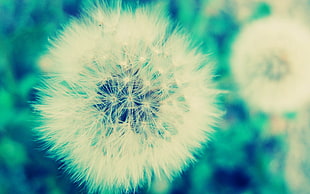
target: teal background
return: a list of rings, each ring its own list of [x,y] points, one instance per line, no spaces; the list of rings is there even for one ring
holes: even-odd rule
[[[226,4],[217,5],[218,0],[169,0],[167,4],[171,19],[184,27],[201,47],[216,63],[217,67],[216,71],[219,87],[229,92],[221,97],[226,112],[223,120],[216,130],[213,137],[196,164],[190,167],[171,183],[154,181],[150,188],[141,189],[140,193],[181,193],[202,194],[206,193],[215,194],[266,194],[287,193],[287,185],[284,179],[282,158],[285,153],[285,142],[283,134],[273,134],[269,132],[271,117],[263,113],[251,111],[237,94],[229,68],[230,45],[240,29],[240,21],[235,17],[233,8]],[[80,15],[81,7],[88,5],[89,1],[77,0],[0,0],[0,194],[47,194],[86,193],[84,187],[72,182],[66,173],[58,169],[62,164],[48,157],[36,140],[32,130],[36,125],[33,121],[35,117],[32,112],[30,103],[36,99],[36,92],[33,88],[39,81],[42,70],[38,64],[40,57],[45,52],[49,37],[53,37],[56,33],[69,19]],[[269,15],[272,11],[267,3],[257,3],[246,20],[251,21]],[[129,1],[133,4],[147,4],[151,1]],[[285,117],[290,119],[294,113]]]

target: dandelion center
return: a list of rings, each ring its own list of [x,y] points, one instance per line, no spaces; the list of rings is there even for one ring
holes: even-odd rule
[[[284,78],[289,72],[289,62],[284,53],[279,53],[275,54],[270,54],[268,55],[263,59],[265,64],[262,74],[263,73],[269,80],[274,81],[278,81]]]
[[[139,75],[139,69],[135,70],[131,68],[125,71],[123,69],[122,73],[112,75],[110,78],[98,84],[97,83],[98,89],[97,93],[98,95],[99,103],[95,105],[96,109],[104,113],[104,119],[106,123],[113,124],[122,124],[128,127],[136,133],[143,133],[146,125],[149,127],[155,127],[155,123],[160,106],[160,103],[163,98],[163,92],[161,89],[152,87],[152,88],[145,85],[143,79]],[[111,131],[107,135],[113,132]]]

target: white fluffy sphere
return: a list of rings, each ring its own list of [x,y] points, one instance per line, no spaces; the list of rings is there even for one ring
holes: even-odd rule
[[[216,120],[221,115],[216,105],[216,97],[219,91],[214,88],[211,72],[212,67],[208,63],[205,56],[192,46],[187,36],[180,32],[180,29],[173,29],[162,10],[157,7],[130,9],[124,9],[117,5],[114,9],[101,5],[87,11],[85,15],[79,19],[73,19],[52,43],[48,54],[46,55],[53,67],[53,72],[48,73],[39,89],[39,100],[34,106],[41,116],[42,124],[37,130],[42,140],[46,142],[50,153],[63,162],[67,171],[72,174],[74,180],[84,182],[91,192],[97,191],[104,192],[131,191],[150,181],[153,176],[159,177],[163,176],[170,179],[179,173],[194,160],[197,153],[208,139]]]
[[[295,111],[304,105],[309,102],[310,96],[310,38],[310,33],[306,27],[297,21],[270,17],[258,20],[244,27],[236,39],[232,47],[231,66],[232,73],[237,84],[241,95],[250,106],[255,109],[261,110],[268,113],[281,113]]]

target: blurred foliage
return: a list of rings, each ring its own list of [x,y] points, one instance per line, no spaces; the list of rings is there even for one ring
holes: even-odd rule
[[[282,157],[284,148],[283,135],[270,135],[268,131],[270,124],[270,117],[262,113],[252,112],[246,106],[236,93],[229,70],[229,64],[230,44],[242,25],[239,18],[235,16],[234,0],[170,0],[167,4],[172,20],[184,27],[201,46],[217,64],[216,72],[220,87],[230,92],[223,97],[226,113],[212,140],[206,147],[203,155],[199,157],[197,164],[189,168],[178,178],[172,183],[157,182],[149,189],[145,189],[140,193],[185,193],[198,194],[202,193],[227,194],[256,194],[287,193],[286,186],[281,168]],[[48,43],[48,38],[53,36],[71,17],[79,16],[81,7],[88,4],[89,0],[55,0],[51,1],[23,0],[0,0],[0,193],[7,194],[39,194],[85,193],[84,188],[70,181],[66,173],[58,169],[61,164],[47,157],[40,144],[36,142],[32,129],[35,125],[34,118],[29,102],[34,101],[36,97],[34,87],[43,71],[39,64],[40,57],[44,52]],[[270,6],[265,2],[257,3],[246,20],[254,20],[267,15],[271,13]],[[150,1],[140,0],[141,5]],[[295,117],[291,113],[288,117]]]

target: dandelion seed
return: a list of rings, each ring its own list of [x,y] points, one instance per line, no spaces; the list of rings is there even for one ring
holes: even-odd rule
[[[85,183],[90,192],[101,192],[134,191],[145,184],[150,182],[153,176],[158,178],[165,177],[171,180],[195,160],[195,156],[202,146],[208,139],[216,120],[220,116],[220,112],[215,104],[218,92],[214,87],[211,77],[211,65],[200,68],[207,63],[206,57],[190,44],[189,38],[178,30],[173,30],[165,18],[162,10],[158,8],[138,8],[134,10],[126,10],[117,5],[114,9],[101,5],[86,13],[81,19],[72,20],[59,37],[54,40],[47,57],[53,62],[54,71],[44,79],[44,84],[38,88],[40,91],[38,103],[34,106],[41,116],[43,125],[36,129],[48,146],[51,154],[63,162],[67,171],[72,175],[74,180]],[[173,65],[173,61],[177,61],[178,65]]]
[[[231,67],[233,75],[240,89],[240,93],[252,108],[264,111],[270,113],[279,113],[295,111],[305,105],[310,99],[309,77],[310,67],[310,58],[308,53],[310,49],[310,34],[307,28],[300,23],[292,20],[270,17],[254,22],[243,29],[238,36],[233,46],[231,62]]]

